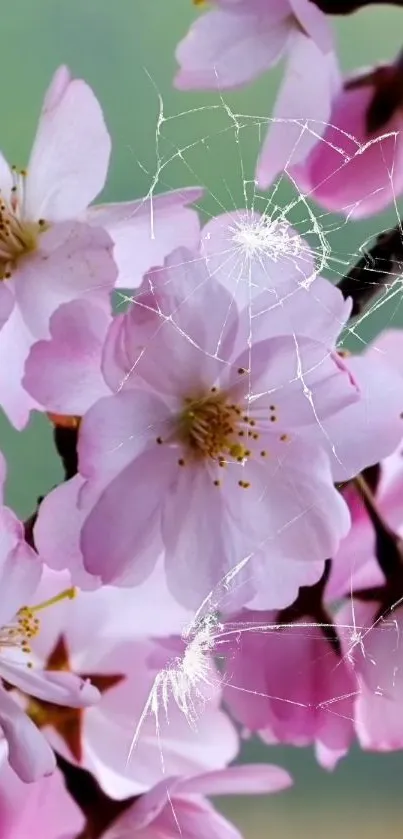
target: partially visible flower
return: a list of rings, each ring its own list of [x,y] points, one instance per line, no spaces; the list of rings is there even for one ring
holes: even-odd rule
[[[179,832],[183,839],[204,839],[208,836],[218,839],[243,839],[238,830],[212,807],[204,795],[217,795],[268,794],[278,792],[290,786],[292,782],[288,772],[276,766],[262,764],[238,766],[199,775],[184,777],[168,777],[144,795],[119,817],[113,825],[102,835],[102,839],[125,839],[129,836],[135,839],[174,839]]]
[[[0,369],[0,403],[14,425],[19,429],[26,424],[31,409],[39,406],[20,385],[25,361],[33,341],[48,337],[50,317],[60,304],[84,297],[108,308],[110,295],[118,273],[121,284],[126,282],[125,263],[131,257],[131,284],[138,284],[144,271],[179,244],[195,245],[199,234],[198,214],[185,205],[201,196],[200,189],[178,191],[126,204],[87,208],[103,187],[106,179],[111,145],[101,108],[91,89],[84,81],[72,78],[67,67],[59,67],[46,94],[27,170],[11,169],[4,158],[0,157],[0,342],[0,353],[10,361]]]
[[[366,217],[382,211],[403,192],[403,76],[401,55],[394,64],[361,70],[353,76],[343,79],[334,61],[317,53],[310,66],[296,54],[286,77],[275,108],[274,119],[258,164],[258,180],[261,187],[267,188],[278,172],[284,168],[301,193],[308,195],[328,211],[341,213],[356,219]],[[292,116],[298,121],[289,130],[289,120]],[[312,92],[312,78],[317,89]]]
[[[366,466],[380,463],[379,474],[374,494],[378,510],[395,532],[403,537],[403,518],[401,501],[403,488],[402,433],[398,435],[394,420],[385,409],[385,397],[391,404],[395,396],[399,401],[403,385],[403,331],[391,329],[383,332],[368,346],[364,355],[353,360],[355,376],[360,376],[360,365],[365,372],[364,393],[365,412],[361,420],[355,414],[353,405],[346,409],[345,440],[350,450],[351,441],[356,441],[355,473],[343,475],[343,456],[333,460],[335,480],[341,481],[354,477]],[[332,572],[327,587],[327,596],[330,600],[349,595],[352,590],[381,585],[385,579],[375,558],[376,536],[359,490],[352,481],[343,488],[343,495],[351,513],[351,529],[341,543],[333,563]],[[367,446],[367,441],[371,441],[373,452],[372,464],[364,462],[363,456]],[[331,423],[325,427],[331,441],[333,431]],[[353,433],[358,426],[359,434]],[[379,398],[383,390],[384,397]]]
[[[0,689],[0,729],[7,742],[9,763],[22,780],[29,782],[51,773],[55,766],[55,758],[45,739],[14,699],[10,692],[11,686],[47,702],[78,708],[93,704],[99,699],[99,692],[88,681],[80,679],[71,673],[54,673],[34,668],[29,657],[31,650],[31,639],[38,635],[40,628],[40,614],[47,604],[43,602],[34,606],[28,605],[34,597],[41,577],[43,566],[39,557],[24,541],[24,528],[9,508],[0,506],[0,522],[2,537],[0,547],[0,579],[1,583],[0,632],[0,675],[2,682]],[[5,478],[5,462],[0,458],[1,488]]]
[[[320,626],[301,620],[279,627],[277,613],[269,612],[254,612],[246,609],[230,619],[228,639],[222,649],[227,659],[225,698],[227,704],[236,719],[244,725],[249,732],[257,732],[262,739],[269,744],[283,743],[298,746],[314,745],[318,760],[325,767],[331,769],[348,751],[354,736],[353,719],[354,700],[358,690],[354,675],[328,642]]]
[[[176,55],[180,68],[175,79],[176,86],[182,89],[198,89],[238,87],[251,81],[278,62],[287,48],[292,52],[303,32],[326,52],[332,48],[332,31],[324,14],[309,0],[278,0],[274,3],[266,0],[215,0],[213,9],[208,11],[195,21],[186,36],[177,47]]]
[[[402,645],[403,615],[400,595],[395,606],[385,609],[374,598],[373,602],[360,602],[356,599],[342,607],[337,616],[345,660],[354,670],[359,689],[354,705],[354,722],[357,739],[363,749],[380,752],[389,752],[403,749],[403,723],[401,711],[403,696]]]
[[[51,777],[43,778],[27,787],[7,765],[3,765],[0,770],[0,834],[3,839],[75,839],[84,827],[84,818],[78,807],[68,793],[65,787],[62,776],[57,769]]]
[[[178,705],[172,692],[173,680],[162,680],[160,674],[180,659],[183,646],[180,635],[193,616],[178,605],[167,591],[160,562],[156,571],[146,583],[134,591],[105,587],[95,592],[81,592],[72,603],[61,604],[43,615],[41,634],[31,642],[33,660],[59,674],[75,671],[98,688],[102,697],[96,707],[79,710],[64,707],[60,708],[34,697],[29,698],[26,710],[58,753],[68,760],[92,772],[105,792],[115,800],[144,793],[166,774],[186,774],[222,768],[236,756],[239,746],[237,734],[228,717],[220,708],[222,694],[220,680],[211,656],[206,652],[202,665],[203,682],[200,678],[191,693],[193,708],[198,707],[199,713],[196,720],[190,719]],[[69,583],[69,575],[46,571],[37,592],[37,598],[49,597]],[[157,680],[160,686],[153,690]],[[154,701],[148,705],[150,695]]]

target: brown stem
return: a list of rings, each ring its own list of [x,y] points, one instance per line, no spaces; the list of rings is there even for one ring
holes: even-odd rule
[[[78,839],[99,839],[107,828],[130,806],[134,803],[137,798],[133,797],[120,801],[112,800],[104,793],[95,779],[88,771],[71,764],[60,755],[56,755],[57,764],[64,777],[66,788],[81,810],[86,819],[86,824]]]
[[[323,603],[323,599],[324,591],[330,575],[331,569],[331,559],[325,561],[325,567],[322,576],[318,582],[311,586],[304,586],[300,587],[297,599],[289,606],[279,612],[278,617],[278,623],[289,624],[307,616],[312,618],[318,625],[326,639],[332,647],[337,656],[341,656],[341,646],[339,638],[331,616],[327,611]]]
[[[397,276],[403,272],[403,232],[401,222],[393,228],[384,232],[378,236],[374,244],[361,258],[342,280],[338,283],[338,287],[345,298],[351,297],[353,302],[352,317],[360,315],[372,298]]]
[[[402,545],[400,538],[392,529],[385,520],[379,509],[375,498],[368,484],[362,475],[358,475],[353,481],[364,503],[368,515],[374,528],[376,540],[375,554],[379,565],[387,581],[403,583]]]
[[[310,0],[324,12],[328,14],[343,15],[351,14],[363,7],[370,5],[384,5],[403,6],[403,0]]]

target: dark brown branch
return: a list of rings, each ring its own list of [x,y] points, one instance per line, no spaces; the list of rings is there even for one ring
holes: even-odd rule
[[[64,479],[67,481],[77,473],[78,467],[77,445],[78,439],[78,427],[73,428],[55,425],[53,434],[56,449],[62,461],[65,475]]]
[[[57,452],[62,461],[64,472],[64,481],[67,481],[77,473],[78,469],[78,456],[77,451],[80,417],[64,417],[60,415],[52,414],[47,414],[54,427],[53,434],[54,441]],[[38,514],[40,505],[44,497],[42,496],[38,498],[35,512],[24,522],[25,538],[29,545],[35,549],[33,534],[34,528]]]
[[[363,7],[370,5],[383,6],[388,5],[399,6],[403,6],[403,0],[310,0],[324,12],[328,14],[343,15],[351,14]]]
[[[378,236],[374,244],[361,258],[342,280],[338,283],[338,287],[345,298],[351,297],[353,301],[352,316],[354,317],[362,313],[369,301],[387,285],[392,282],[393,276],[397,276],[403,272],[403,231],[400,223],[392,229],[384,232]]]
[[[355,478],[354,482],[361,496],[375,532],[375,553],[377,561],[387,581],[391,584],[397,584],[398,588],[402,586],[403,580],[402,542],[399,536],[392,530],[384,519],[379,510],[375,499],[371,490],[361,474]]]
[[[136,799],[134,797],[119,801],[112,800],[104,793],[96,780],[88,771],[73,765],[57,754],[56,758],[58,767],[63,774],[67,790],[81,810],[86,820],[86,825],[78,839],[99,839],[104,832]]]
[[[323,602],[324,591],[331,572],[331,559],[326,560],[323,575],[317,583],[311,586],[301,586],[297,598],[292,605],[279,612],[278,617],[278,622],[284,624],[289,624],[294,622],[303,618],[309,617],[317,623],[323,634],[333,649],[337,656],[341,657],[341,646],[339,637],[336,628],[333,623],[331,615],[327,611]]]

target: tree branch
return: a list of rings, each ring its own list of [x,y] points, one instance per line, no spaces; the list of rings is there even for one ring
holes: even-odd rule
[[[343,15],[351,14],[363,7],[370,5],[384,5],[403,6],[403,0],[310,0],[324,12],[328,14]]]
[[[401,222],[395,227],[378,235],[374,245],[361,258],[342,280],[338,283],[338,287],[345,298],[351,297],[353,301],[352,316],[354,317],[362,313],[369,301],[387,285],[392,282],[393,275],[397,276],[403,272],[403,232]]]

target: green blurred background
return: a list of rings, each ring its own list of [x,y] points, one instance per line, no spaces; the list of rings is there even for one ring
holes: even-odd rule
[[[1,3],[1,45],[0,56],[1,148],[11,162],[24,166],[28,156],[42,96],[57,65],[67,62],[76,76],[84,77],[93,87],[102,103],[113,140],[113,155],[109,181],[103,197],[114,201],[143,196],[148,190],[158,165],[158,153],[165,163],[155,190],[198,183],[207,189],[200,209],[206,217],[244,204],[243,182],[253,178],[262,119],[269,114],[282,69],[277,68],[247,89],[226,94],[223,101],[235,113],[243,115],[238,140],[232,120],[219,96],[213,93],[184,93],[173,90],[172,81],[175,67],[174,48],[197,13],[190,0],[15,0]],[[276,797],[222,801],[222,807],[243,830],[246,837],[300,837],[304,839],[332,839],[338,837],[364,839],[402,839],[402,809],[403,755],[367,755],[354,750],[332,775],[319,770],[309,750],[265,749],[255,745],[247,748],[247,758],[282,763],[295,777],[295,789]],[[19,435],[0,417],[0,446],[9,460],[8,500],[24,518],[34,509],[36,497],[50,488],[62,476],[52,445],[50,428],[42,417],[36,417],[25,432]],[[341,61],[346,70],[392,58],[402,45],[403,11],[382,7],[369,9],[337,22]],[[377,218],[353,225],[325,215],[322,221],[332,252],[328,276],[341,275],[364,240],[396,221],[394,209]],[[367,318],[360,332],[367,341],[386,323],[403,324],[396,298],[376,315]],[[282,183],[275,200],[282,206],[293,196],[289,185]],[[302,224],[307,211],[298,204],[294,220]],[[160,98],[165,120],[157,133]],[[252,198],[252,183],[245,187],[249,204]]]

